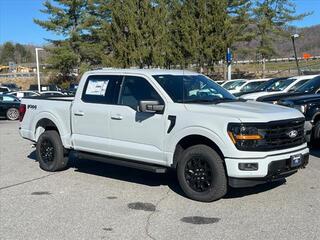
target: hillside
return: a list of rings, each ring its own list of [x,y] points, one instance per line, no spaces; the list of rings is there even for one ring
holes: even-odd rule
[[[304,53],[308,53],[315,56],[320,56],[320,24],[314,26],[302,28],[290,28],[290,32],[294,33],[298,33],[300,36],[297,40],[296,38],[296,43],[297,51],[300,56]],[[293,49],[291,39],[287,41],[283,39],[280,40],[275,43],[278,55],[282,57],[289,57],[293,55]]]

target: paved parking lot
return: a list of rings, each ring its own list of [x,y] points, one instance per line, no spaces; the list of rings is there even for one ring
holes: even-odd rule
[[[222,200],[211,203],[201,203],[184,198],[173,174],[158,175],[121,167],[84,160],[72,161],[71,167],[64,172],[50,173],[42,171],[35,160],[35,154],[30,142],[20,138],[18,132],[18,123],[0,120],[0,239],[216,239],[304,239],[311,240],[320,239],[320,151],[313,152],[307,168],[288,178],[286,182],[275,183],[247,189],[234,189]]]

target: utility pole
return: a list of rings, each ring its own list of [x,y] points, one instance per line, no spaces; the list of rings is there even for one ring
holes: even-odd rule
[[[45,50],[41,48],[35,48],[36,54],[36,60],[37,72],[38,88],[38,92],[41,93],[41,89],[40,78],[39,61],[38,51]]]
[[[295,59],[298,72],[299,77],[301,75],[301,71],[300,69],[298,60],[297,55],[295,43],[295,39],[299,37],[299,34],[295,34],[291,35],[291,37],[293,46]]]

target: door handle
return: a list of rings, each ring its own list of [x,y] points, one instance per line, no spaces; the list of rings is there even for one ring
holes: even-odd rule
[[[110,117],[112,118],[110,119],[117,120],[122,120],[123,118],[123,116],[119,115],[114,115]]]
[[[75,112],[74,115],[77,116],[84,116],[84,112],[78,111],[80,112]]]

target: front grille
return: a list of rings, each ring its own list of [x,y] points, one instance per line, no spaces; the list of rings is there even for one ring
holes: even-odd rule
[[[266,129],[264,129],[265,134],[264,137],[266,145],[267,148],[274,149],[283,149],[298,146],[304,143],[305,142],[304,129],[304,119],[299,119],[301,120],[296,120],[286,121],[275,123],[270,124]],[[289,137],[289,133],[293,131],[297,131],[297,136],[293,137]]]
[[[236,147],[240,150],[245,151],[271,151],[284,149],[291,148],[298,146],[306,142],[305,138],[304,129],[304,118],[300,118],[296,119],[293,119],[277,121],[274,121],[266,123],[244,123],[240,125],[246,128],[254,128],[257,133],[263,137],[259,140],[241,140],[236,143]],[[230,124],[228,128],[232,130],[232,124]],[[239,130],[235,133],[238,134]],[[295,134],[292,134],[293,130]]]

